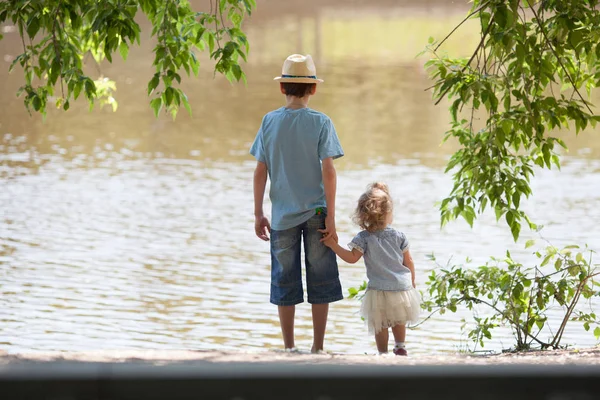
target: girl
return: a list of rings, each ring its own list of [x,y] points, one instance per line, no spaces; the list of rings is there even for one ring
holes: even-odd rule
[[[405,234],[388,226],[392,221],[392,211],[393,205],[387,184],[377,182],[368,186],[367,191],[360,196],[353,220],[363,229],[349,244],[350,250],[343,249],[333,237],[325,232],[322,241],[336,253],[340,258],[349,263],[355,263],[364,255],[368,281],[368,287],[362,303],[361,314],[368,328],[370,335],[374,333],[379,353],[384,354],[388,352],[388,328],[392,328],[395,341],[394,354],[406,356],[407,352],[405,346],[406,322],[417,322],[420,306],[419,294],[415,288],[415,269],[409,250],[409,244]]]

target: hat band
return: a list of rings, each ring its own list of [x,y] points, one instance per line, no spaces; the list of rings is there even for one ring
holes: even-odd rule
[[[290,75],[282,74],[281,77],[284,78],[306,78],[317,79],[317,76],[315,75],[310,76],[306,76]]]

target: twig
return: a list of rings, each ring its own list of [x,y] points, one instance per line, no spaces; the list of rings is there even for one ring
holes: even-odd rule
[[[582,283],[580,283],[577,288],[577,292],[571,301],[571,303],[567,309],[567,311],[560,326],[556,336],[554,336],[551,346],[554,348],[558,347],[567,324],[572,313],[579,300],[581,294],[582,288]]]
[[[222,26],[223,30],[225,30],[230,38],[230,39],[234,39],[233,38],[231,34],[228,29],[224,28],[226,27],[223,17],[223,14],[219,7],[219,12]]]
[[[483,34],[480,42],[476,48],[473,54],[461,71],[462,74],[468,67],[478,53],[480,49],[483,45],[492,25],[493,20],[495,16],[494,14],[490,19],[488,26],[484,34]],[[451,87],[450,85],[444,92],[439,95],[439,99],[435,102],[435,105],[438,105],[449,91],[450,91]]]
[[[414,329],[418,327],[427,321],[440,311],[439,307],[438,309],[432,312],[424,319],[420,322],[415,325],[412,325],[408,328],[410,329]]]
[[[219,4],[218,5],[219,0],[215,0],[215,6],[216,8],[214,16],[215,16],[215,36],[219,49],[221,49],[220,41],[218,32],[219,32],[218,26],[218,22],[217,13],[219,13],[220,9]],[[212,5],[211,8],[212,10]]]
[[[434,50],[434,52],[438,50],[441,45],[461,26],[469,19],[478,12],[482,10],[484,8],[489,4],[489,1],[487,1],[474,11],[472,12],[451,31],[436,47]]]
[[[573,88],[588,110],[593,116],[593,112],[579,91],[573,79],[568,71],[564,65],[559,55],[550,41],[544,29],[543,24],[539,17],[537,12],[535,11],[535,7],[531,7],[531,10],[540,27],[541,32],[550,48],[556,57],[559,64],[568,78]]]

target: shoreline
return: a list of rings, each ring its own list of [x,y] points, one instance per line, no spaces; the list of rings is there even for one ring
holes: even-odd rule
[[[77,352],[62,352],[58,351],[44,352],[18,353],[13,354],[0,350],[0,366],[10,367],[11,365],[32,363],[39,364],[49,364],[58,362],[105,363],[130,363],[154,365],[164,365],[172,363],[192,362],[203,364],[251,363],[288,364],[353,365],[513,365],[517,364],[544,365],[600,365],[600,345],[592,348],[536,351],[520,353],[485,354],[453,354],[399,357],[392,354],[382,356],[363,354],[344,354],[332,353],[322,354],[298,353],[286,353],[282,351],[246,351],[242,352],[201,350],[112,350]]]

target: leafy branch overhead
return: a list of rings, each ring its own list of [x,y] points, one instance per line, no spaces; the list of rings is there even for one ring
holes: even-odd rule
[[[433,87],[436,104],[446,98],[451,99],[452,124],[444,139],[455,138],[461,146],[449,162],[446,172],[453,171],[454,186],[450,194],[441,203],[441,225],[461,216],[471,225],[476,217],[490,207],[495,211],[497,219],[504,217],[512,232],[514,239],[518,240],[523,220],[534,230],[535,225],[520,207],[522,198],[531,196],[530,180],[536,166],[544,168],[560,167],[559,147],[566,149],[566,144],[552,133],[558,129],[573,128],[578,133],[600,120],[589,100],[593,88],[600,86],[600,13],[597,0],[542,0],[474,0],[471,12],[461,24],[439,43],[431,39],[427,50],[433,57],[427,64],[435,83]],[[440,52],[440,46],[468,19],[476,19],[480,25],[480,41],[469,58],[456,59]]]
[[[208,48],[210,58],[215,61],[215,71],[224,75],[231,81],[246,80],[239,63],[240,58],[246,61],[249,45],[241,26],[244,18],[256,7],[255,0],[210,0],[210,10],[199,12],[194,11],[187,0],[17,0],[0,3],[0,23],[10,21],[17,27],[21,40],[23,53],[17,56],[10,67],[11,72],[18,64],[24,71],[24,82],[17,94],[23,96],[26,107],[45,114],[49,102],[65,110],[83,93],[92,108],[95,101],[112,105],[116,111],[116,102],[113,95],[116,88],[113,82],[104,77],[92,78],[83,69],[90,54],[97,64],[105,59],[111,62],[116,51],[126,60],[131,46],[140,43],[141,30],[136,18],[140,9],[152,25],[151,35],[156,38],[153,65],[156,71],[148,84],[148,95],[152,97],[150,103],[156,115],[164,108],[175,117],[181,104],[191,113],[187,97],[180,87],[182,69],[188,75],[198,75],[200,65],[197,54]]]

